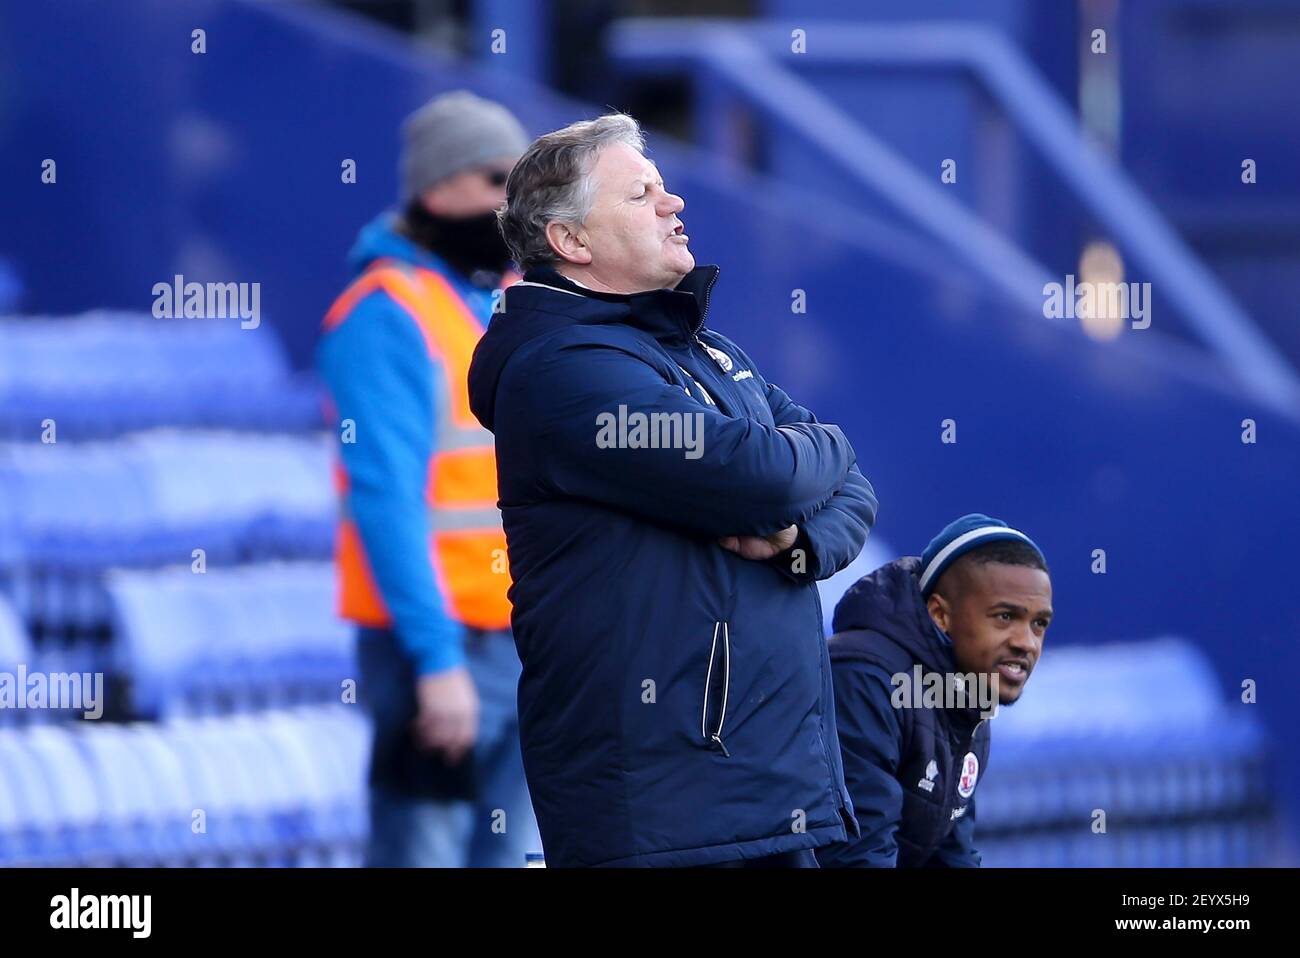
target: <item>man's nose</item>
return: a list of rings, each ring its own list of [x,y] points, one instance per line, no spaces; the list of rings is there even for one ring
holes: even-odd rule
[[[1010,644],[1011,649],[1016,653],[1030,658],[1031,662],[1035,660],[1041,650],[1041,638],[1036,635],[1029,624],[1025,623],[1023,627],[1014,631],[1011,637]]]
[[[673,215],[682,211],[685,205],[684,200],[678,195],[669,192],[665,192],[660,205],[660,215],[666,216]]]

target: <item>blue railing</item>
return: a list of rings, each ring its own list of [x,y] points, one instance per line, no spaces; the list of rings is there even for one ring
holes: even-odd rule
[[[999,33],[978,25],[941,24],[876,26],[851,23],[819,24],[816,43],[798,54],[791,51],[791,28],[772,24],[745,25],[711,20],[627,20],[617,23],[610,33],[607,46],[618,63],[631,70],[687,69],[704,97],[717,102],[723,95],[711,83],[743,99],[781,129],[811,142],[878,197],[954,250],[994,285],[1030,310],[1042,311],[1044,284],[1053,281],[1047,269],[976,216],[783,61],[796,57],[821,64],[968,71],[1097,219],[1151,277],[1153,283],[1250,393],[1291,419],[1300,418],[1300,377],[1120,168],[1084,136],[1069,109],[1018,50]],[[703,110],[696,127],[723,131],[726,126]]]

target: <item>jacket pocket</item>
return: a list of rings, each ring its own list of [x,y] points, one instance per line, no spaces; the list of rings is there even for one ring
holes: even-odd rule
[[[725,726],[731,670],[728,622],[715,622],[705,681],[701,719],[701,737],[706,744],[721,751],[724,756],[731,757],[722,737]]]

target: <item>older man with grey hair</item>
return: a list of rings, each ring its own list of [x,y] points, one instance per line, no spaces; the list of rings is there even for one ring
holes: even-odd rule
[[[855,558],[874,523],[877,501],[841,429],[818,420],[763,377],[739,345],[705,325],[718,267],[696,267],[682,220],[683,199],[668,190],[633,118],[615,113],[540,137],[511,172],[500,226],[525,279],[510,289],[475,353],[469,376],[471,408],[495,437],[500,501],[512,575],[513,629],[523,668],[519,689],[521,745],[548,866],[816,866],[811,850],[858,833],[842,770],[816,583]]]

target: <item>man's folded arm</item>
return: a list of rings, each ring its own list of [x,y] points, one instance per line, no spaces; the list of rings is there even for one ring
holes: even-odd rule
[[[818,862],[824,867],[894,868],[897,863],[897,832],[902,819],[903,792],[897,777],[900,754],[900,727],[897,715],[890,702],[889,675],[873,664],[844,660],[834,662],[832,671],[838,735],[841,748],[845,780],[861,830],[859,838],[817,849]]]
[[[871,484],[854,463],[850,468],[841,486],[820,510],[800,525],[800,539],[792,549],[772,559],[772,564],[789,577],[798,581],[815,581],[828,578],[851,563],[861,551],[876,520],[878,501]],[[767,400],[778,426],[800,423],[816,423],[817,419],[810,411],[796,403],[778,386],[768,383],[766,387]]]
[[[693,398],[640,357],[616,345],[586,342],[564,346],[527,367],[513,404],[544,450],[543,472],[551,484],[564,494],[593,501],[654,521],[712,536],[768,535],[811,517],[840,488],[853,460],[853,450],[837,426],[801,423],[776,428],[745,418],[731,418]]]

